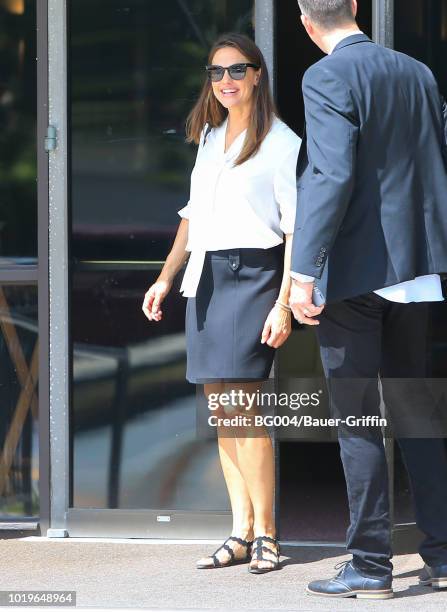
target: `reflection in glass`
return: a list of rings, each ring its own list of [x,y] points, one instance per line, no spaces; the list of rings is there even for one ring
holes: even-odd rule
[[[179,277],[165,302],[162,322],[148,322],[141,309],[144,293],[158,275],[161,265],[140,262],[162,262],[168,253],[180,220],[176,212],[189,200],[189,182],[197,148],[185,144],[184,121],[201,88],[209,46],[221,32],[236,30],[253,36],[253,0],[167,0],[161,4],[144,0],[77,0],[68,4],[70,15],[69,59],[71,147],[71,328],[73,365],[72,406],[73,489],[71,503],[74,507],[204,510],[228,510],[228,501],[215,441],[195,439],[195,386],[185,380],[186,363],[184,325],[186,300],[179,294]]]
[[[409,2],[405,0],[395,0],[395,31],[394,36],[396,50],[406,53],[428,65],[436,76],[441,91],[447,98],[447,74],[445,68],[447,57],[447,0],[413,0]]]
[[[321,541],[343,541],[348,521],[346,490],[339,453],[338,445],[330,441],[329,433],[312,431],[308,434],[304,431],[302,440],[291,442],[280,442],[280,482],[279,521],[281,538],[302,541],[316,540]],[[304,120],[304,105],[299,85],[306,70],[324,55],[309,38],[299,21],[299,9],[296,0],[282,0],[275,3],[276,47],[276,95],[279,111],[283,119],[297,134],[302,135]],[[321,379],[324,375],[320,357],[318,343],[314,330],[299,325],[293,320],[293,332],[285,344],[278,351],[276,366],[278,373],[278,393],[290,392],[292,379]],[[372,13],[372,2],[364,1],[359,3],[359,25],[366,34],[371,35]],[[313,416],[328,417],[326,405],[321,412]],[[301,465],[306,465],[305,470],[295,468]]]
[[[276,98],[279,112],[283,119],[297,134],[302,135],[304,123],[304,105],[301,93],[300,83],[305,72],[310,66],[324,57],[323,53],[312,41],[307,34],[300,21],[300,10],[296,0],[282,0],[275,3],[275,38],[276,68],[275,77],[276,89]],[[372,34],[372,0],[362,0],[358,5],[357,21],[362,31],[370,37]]]
[[[155,324],[148,322],[141,309],[143,290],[155,280],[157,272],[124,271],[78,271],[73,276],[73,437],[74,477],[73,506],[80,507],[180,509],[185,510],[226,510],[228,504],[214,440],[197,440],[195,425],[195,387],[185,380],[184,298],[178,294],[178,283],[165,301],[163,320]]]
[[[176,212],[189,200],[189,179],[197,148],[184,144],[184,122],[200,90],[209,47],[219,33],[230,29],[253,34],[252,0],[221,0],[213,2],[202,0],[151,2],[144,0],[78,0],[69,4],[71,26],[69,56],[70,60],[71,119],[73,256],[77,259],[102,259],[164,260],[179,221]]]
[[[394,493],[393,497],[394,507],[393,509],[394,513],[393,518],[394,524],[402,524],[414,522],[415,518],[413,500],[409,478],[398,443],[394,440],[393,444],[394,448],[394,466],[393,481]]]
[[[0,395],[1,401],[0,424],[0,519],[5,520],[12,517],[36,517],[39,513],[39,465],[38,396],[37,390],[38,376],[38,357],[37,286],[25,286],[0,285]]]
[[[36,185],[37,169],[36,144],[36,3],[22,0],[0,0],[0,211],[0,266],[7,264],[35,264],[37,260],[37,192]]]
[[[447,0],[413,0],[409,3],[402,0],[394,0],[395,10],[395,18],[394,45],[396,50],[403,52],[421,61],[430,67],[436,77],[441,93],[447,97],[447,75],[445,68],[447,57]],[[430,304],[430,311],[431,321],[429,338],[428,365],[431,376],[447,378],[447,368],[446,349],[447,343],[446,304],[441,302]],[[414,521],[414,512],[409,481],[402,460],[399,449],[396,444],[395,453],[395,523],[404,523]]]

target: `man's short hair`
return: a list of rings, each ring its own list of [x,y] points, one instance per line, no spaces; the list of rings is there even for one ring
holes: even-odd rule
[[[326,30],[329,30],[356,20],[352,11],[352,5],[351,0],[297,0],[302,13],[318,26]]]

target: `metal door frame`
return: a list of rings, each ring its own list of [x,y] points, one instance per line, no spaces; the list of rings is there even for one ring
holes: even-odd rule
[[[424,536],[417,527],[415,522],[400,524],[394,522],[394,478],[395,474],[394,465],[395,461],[394,444],[394,439],[385,439],[385,449],[388,465],[389,493],[391,517],[393,550],[395,554],[414,553],[418,552],[418,546]],[[394,48],[394,20],[395,16],[394,5],[394,0],[373,0],[373,39],[378,43],[390,48]]]
[[[56,127],[57,147],[49,153],[48,247],[49,279],[49,366],[50,446],[51,481],[50,520],[46,533],[41,534],[50,537],[58,537],[67,535],[65,531],[69,497],[69,387],[68,296],[68,192],[67,188],[68,172],[67,128],[67,55],[66,0],[48,0],[48,89],[49,125]]]
[[[48,154],[45,149],[45,139],[48,123],[48,0],[37,0],[37,7],[37,152],[38,174],[38,302],[39,338],[39,483],[40,517],[39,523],[41,535],[45,534],[50,524],[50,401],[49,367],[50,350],[49,343],[50,316],[49,309],[49,259],[48,244],[49,236],[48,213],[49,191],[49,169]]]

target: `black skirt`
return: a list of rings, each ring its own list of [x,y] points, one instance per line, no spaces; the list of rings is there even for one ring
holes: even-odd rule
[[[187,380],[192,383],[266,380],[269,376],[276,349],[260,342],[265,321],[278,296],[283,274],[284,254],[284,242],[270,249],[246,248],[207,251],[200,280],[195,297],[188,297],[186,310]]]

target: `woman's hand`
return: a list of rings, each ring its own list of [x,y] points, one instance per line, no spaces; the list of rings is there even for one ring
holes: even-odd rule
[[[164,280],[157,280],[148,290],[145,295],[142,307],[143,312],[150,321],[160,321],[162,318],[161,304],[169,292],[172,286],[172,282]]]
[[[277,348],[283,344],[291,333],[291,312],[277,305],[275,305],[270,312],[265,322],[261,338],[261,343],[266,343],[273,348]]]
[[[163,313],[160,306],[172,287],[173,281],[176,275],[183,265],[189,254],[186,251],[186,247],[188,236],[189,220],[182,218],[178,228],[175,240],[171,250],[155,283],[147,291],[144,298],[142,309],[146,317],[151,321],[160,321]]]

